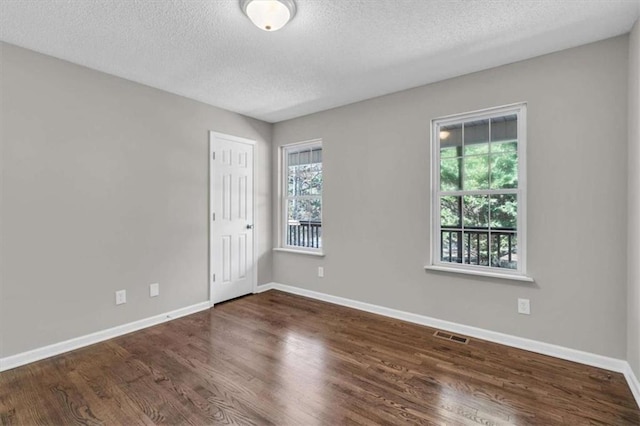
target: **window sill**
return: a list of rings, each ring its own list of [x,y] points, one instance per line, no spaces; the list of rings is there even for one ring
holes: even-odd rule
[[[323,257],[326,255],[322,252],[310,251],[300,250],[285,248],[273,248],[273,251],[277,252],[281,252],[297,254],[314,256],[319,257]]]
[[[470,270],[459,268],[450,267],[437,265],[428,265],[424,267],[427,270],[433,270],[437,271],[454,273],[495,278],[528,282],[534,282],[534,278],[524,275],[520,275],[501,273],[497,272]]]

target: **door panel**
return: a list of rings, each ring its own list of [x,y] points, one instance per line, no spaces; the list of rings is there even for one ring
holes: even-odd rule
[[[217,303],[254,292],[256,274],[254,252],[253,160],[254,150],[253,141],[212,132],[210,142],[210,169],[211,230],[210,235],[211,303]]]

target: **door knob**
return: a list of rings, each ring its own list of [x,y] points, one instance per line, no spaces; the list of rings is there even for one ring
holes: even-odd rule
[[[246,224],[246,229],[253,229],[253,225],[249,224],[247,226]]]

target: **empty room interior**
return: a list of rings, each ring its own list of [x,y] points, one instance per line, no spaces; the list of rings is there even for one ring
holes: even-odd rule
[[[0,0],[0,425],[70,424],[439,425],[640,425],[640,0]]]

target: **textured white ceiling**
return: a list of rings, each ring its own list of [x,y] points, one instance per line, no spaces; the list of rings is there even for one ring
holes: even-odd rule
[[[256,28],[241,11],[238,0],[0,0],[0,40],[263,120],[275,122],[381,95],[626,33],[638,16],[640,0],[297,0],[298,14],[283,30],[271,33]]]

